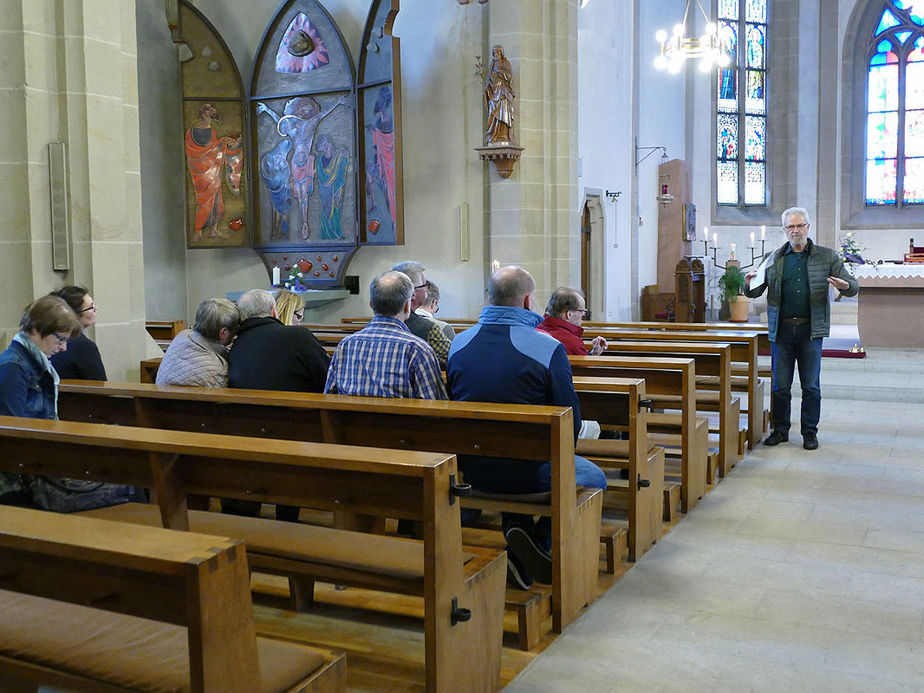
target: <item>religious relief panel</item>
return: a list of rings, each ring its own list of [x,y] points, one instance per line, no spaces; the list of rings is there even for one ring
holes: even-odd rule
[[[200,13],[185,2],[178,5],[177,28],[187,49],[181,56],[181,76],[183,92],[183,146],[186,164],[185,180],[186,196],[186,235],[188,248],[249,246],[248,200],[243,109],[243,91],[239,73],[227,47]]]
[[[391,30],[398,8],[398,0],[373,0],[367,19],[357,72],[337,26],[318,0],[290,0],[284,3],[267,27],[255,61],[249,99],[245,99],[240,77],[224,43],[201,15],[184,0],[167,0],[168,22],[183,65],[184,113],[184,144],[187,158],[189,239],[190,247],[252,245],[261,255],[269,271],[283,276],[291,272],[298,289],[340,284],[350,258],[360,244],[393,245],[403,243],[401,170],[399,51]]]

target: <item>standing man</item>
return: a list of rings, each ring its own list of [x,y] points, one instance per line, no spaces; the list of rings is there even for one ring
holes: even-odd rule
[[[404,261],[394,266],[391,270],[406,274],[412,280],[414,291],[412,297],[412,314],[407,318],[406,324],[411,333],[425,340],[433,349],[442,368],[446,366],[452,339],[445,334],[439,325],[430,318],[417,314],[415,310],[426,302],[427,294],[430,286],[426,276],[426,269],[421,263],[414,261]]]
[[[411,311],[413,284],[409,277],[401,272],[391,271],[378,275],[370,284],[370,304],[375,316],[365,328],[341,341],[330,364],[324,392],[348,395],[446,400],[447,396],[439,366],[433,351],[426,342],[412,334],[405,323]]]
[[[586,305],[584,296],[580,291],[566,287],[559,287],[553,293],[546,308],[545,317],[536,329],[551,335],[564,344],[566,351],[569,355],[588,355],[588,351],[584,343],[582,322],[586,314]],[[600,335],[593,339],[590,355],[600,355],[607,347],[607,340]]]
[[[818,449],[817,432],[821,406],[820,371],[823,338],[830,334],[829,286],[833,286],[844,296],[855,296],[859,289],[858,283],[846,269],[843,262],[832,249],[816,245],[808,237],[810,226],[807,210],[794,206],[782,213],[782,222],[789,241],[775,252],[772,264],[767,268],[765,283],[751,289],[750,283],[757,271],[746,274],[746,295],[752,298],[759,297],[768,286],[768,327],[771,350],[773,380],[772,393],[772,432],[764,441],[765,445],[774,446],[788,441],[790,428],[791,388],[795,366],[798,365],[802,398],[800,423],[804,449],[811,450]]]
[[[575,437],[581,426],[581,413],[564,344],[535,329],[542,319],[535,312],[535,283],[531,275],[521,267],[507,266],[496,270],[489,283],[489,305],[482,309],[477,325],[457,335],[450,352],[447,375],[450,396],[452,400],[560,406],[572,407]],[[502,517],[504,533],[508,544],[508,580],[526,590],[533,580],[551,585],[551,560],[548,554],[551,538],[551,519],[543,516],[537,524],[532,516],[504,513]],[[481,490],[498,493],[531,493],[551,490],[551,466],[549,461],[530,461],[499,458],[463,456],[459,460],[466,482]],[[606,489],[606,476],[595,464],[575,455],[575,485]]]

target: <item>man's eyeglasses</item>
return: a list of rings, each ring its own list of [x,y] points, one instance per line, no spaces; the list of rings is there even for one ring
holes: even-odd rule
[[[426,288],[430,289],[430,283],[431,282],[427,281],[419,286],[415,286],[414,289],[415,291],[419,289]]]
[[[90,303],[92,304],[88,307],[84,309],[77,311],[78,316],[79,315],[89,311],[94,310],[95,312],[96,308],[95,303]]]
[[[590,318],[590,311],[587,309],[571,309],[575,312],[580,312],[582,315],[582,319],[587,320]]]
[[[796,224],[783,227],[787,232],[795,230],[804,230],[810,225],[806,223]]]

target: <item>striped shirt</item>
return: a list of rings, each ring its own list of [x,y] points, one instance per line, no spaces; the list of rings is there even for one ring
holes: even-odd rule
[[[324,393],[395,398],[447,399],[446,389],[434,351],[425,341],[411,334],[405,324],[395,318],[376,316],[364,329],[344,339],[338,347],[330,363]]]

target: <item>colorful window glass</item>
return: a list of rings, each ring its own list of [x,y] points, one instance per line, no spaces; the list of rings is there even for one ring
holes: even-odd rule
[[[865,200],[868,206],[900,206],[910,204],[924,204],[924,28],[924,3],[907,0],[883,0],[881,16],[872,35],[868,57],[867,82]]]
[[[767,204],[767,66],[768,0],[718,0],[718,24],[721,35],[727,38],[731,48],[732,64],[717,73],[717,111],[716,116],[717,172],[716,177],[717,203],[723,205],[750,206]]]

